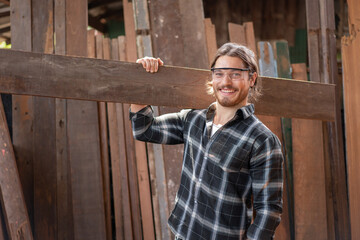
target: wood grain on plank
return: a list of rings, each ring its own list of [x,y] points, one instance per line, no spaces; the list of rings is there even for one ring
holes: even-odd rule
[[[111,210],[111,205],[110,182],[110,166],[109,162],[108,139],[107,116],[107,107],[105,102],[98,102],[99,123],[100,139],[100,146],[101,158],[103,187],[104,191],[103,193],[105,214],[106,228],[106,237],[108,240],[112,239],[112,233]],[[98,45],[98,39],[95,35],[95,30],[89,30],[88,33],[88,57],[92,57],[100,59],[110,59],[110,50],[109,39],[102,39],[102,36],[100,35],[101,42],[102,46]],[[98,55],[98,49],[103,49],[104,51]]]
[[[105,61],[97,59],[93,59],[21,52],[9,50],[0,50],[0,60],[0,64],[1,76],[0,91],[5,93],[35,95],[64,98],[80,99],[98,101],[130,102],[141,104],[149,104],[161,106],[174,106],[184,108],[206,108],[214,99],[205,93],[205,82],[210,76],[210,71],[177,67],[161,67],[156,75],[145,72],[139,64],[115,61]],[[279,78],[261,77],[263,88],[263,95],[256,105],[256,114],[328,120],[334,120],[334,85],[281,79]],[[18,61],[26,58],[26,62]],[[53,78],[47,78],[50,74]],[[64,67],[68,71],[63,71]]]
[[[204,21],[206,38],[208,57],[208,62],[210,67],[210,63],[211,64],[214,57],[217,51],[217,45],[216,36],[215,25],[213,24],[212,23],[210,18],[206,18]]]
[[[57,179],[53,177],[57,175],[56,152],[56,123],[55,98],[33,97],[34,117],[33,125],[34,157],[34,233],[34,238],[39,239],[55,239],[57,235]],[[34,52],[54,53],[54,19],[53,15],[54,1],[32,0],[32,47]]]
[[[124,104],[123,107],[125,111],[124,114],[124,121],[126,141],[128,172],[129,180],[129,184],[131,204],[131,213],[134,239],[140,239],[142,235],[141,220],[141,215],[139,194],[137,174],[136,164],[135,145],[131,130],[131,125],[128,120],[129,113],[125,109],[129,109],[129,104]],[[135,27],[134,10],[132,2],[124,1],[124,19],[126,39],[126,53],[127,61],[131,62],[135,62],[137,58],[137,51],[136,40]],[[135,94],[130,92],[128,93]]]
[[[360,193],[359,186],[360,176],[357,169],[360,169],[359,154],[360,156],[360,144],[359,139],[360,127],[359,123],[360,111],[359,107],[360,99],[359,93],[360,89],[359,79],[360,75],[360,69],[358,65],[358,54],[360,50],[360,36],[353,31],[350,36],[342,38],[342,53],[343,65],[344,87],[344,97],[345,119],[347,162],[348,184],[349,201],[351,228],[351,239],[355,240],[360,238],[360,215],[358,214],[360,211]],[[358,29],[360,25],[359,21],[354,20],[356,11],[360,11],[360,4],[355,1],[348,1],[349,9],[351,11],[349,22]]]
[[[293,154],[294,189],[295,235],[295,239],[308,239],[312,238],[319,239],[328,239],[327,230],[327,219],[326,202],[325,165],[324,166],[323,143],[322,121],[316,120],[292,119]],[[305,64],[292,64],[293,74],[293,79],[307,79],[307,72]],[[312,227],[316,224],[316,228]]]
[[[1,188],[0,196],[2,211],[6,223],[7,231],[10,240],[25,239],[33,239],[31,227],[22,189],[13,149],[6,121],[5,114],[1,99],[0,102],[0,147],[1,151],[0,154],[1,158],[0,165],[0,190]]]
[[[106,239],[106,231],[101,166],[98,111],[96,102],[69,100],[67,102],[67,121],[68,155],[71,169],[72,197],[74,220],[74,239]],[[66,7],[66,55],[87,56],[87,0],[67,0],[65,5]]]
[[[12,100],[13,141],[15,154],[22,186],[31,224],[33,227],[34,215],[33,217],[34,207],[34,198],[33,149],[33,132],[32,128],[33,124],[33,97],[29,96],[19,96],[13,95]],[[11,38],[12,49],[17,50],[32,51],[32,31],[31,0],[13,0],[10,5],[11,34]]]

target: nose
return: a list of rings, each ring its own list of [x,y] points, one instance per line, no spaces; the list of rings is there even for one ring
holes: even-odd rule
[[[226,72],[224,79],[223,77],[223,82],[229,84],[233,83],[232,82],[232,80],[230,74],[227,74]]]

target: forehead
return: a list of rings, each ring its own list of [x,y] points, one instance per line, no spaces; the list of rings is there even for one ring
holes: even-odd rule
[[[214,66],[216,68],[242,68],[246,67],[244,62],[239,58],[238,57],[226,56],[222,56],[218,58]]]

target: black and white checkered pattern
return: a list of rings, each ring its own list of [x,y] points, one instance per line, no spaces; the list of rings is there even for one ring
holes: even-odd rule
[[[279,225],[282,208],[283,171],[282,167],[283,157],[279,140],[254,114],[254,105],[248,105],[238,110],[235,117],[218,130],[214,135],[210,137],[212,123],[215,113],[215,104],[204,110],[183,110],[179,113],[167,114],[155,118],[151,107],[147,107],[136,113],[129,113],[133,126],[133,133],[136,139],[149,142],[165,144],[177,144],[184,143],[184,154],[180,186],[175,201],[175,206],[169,218],[169,225],[175,235],[184,239],[262,239],[273,239],[275,228]],[[253,209],[256,215],[253,220]]]

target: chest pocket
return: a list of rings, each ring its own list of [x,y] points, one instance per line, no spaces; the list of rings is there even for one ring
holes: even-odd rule
[[[233,142],[228,140],[228,137],[224,136],[219,136],[212,144],[209,149],[209,159],[224,171],[229,172],[239,172],[243,167],[248,168],[249,159],[249,155],[250,151],[243,148],[245,147],[237,141]]]

